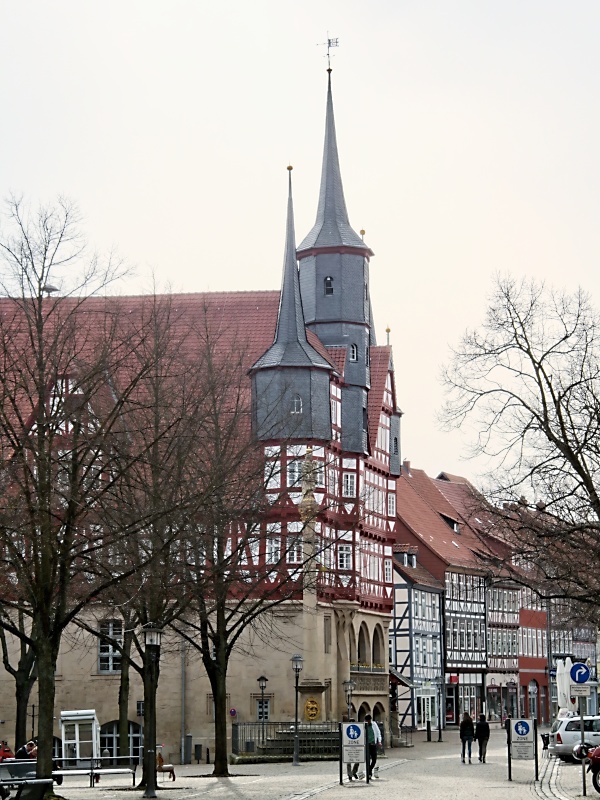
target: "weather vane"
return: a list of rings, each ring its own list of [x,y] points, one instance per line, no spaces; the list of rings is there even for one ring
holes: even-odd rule
[[[327,46],[327,51],[326,56],[328,60],[328,69],[330,69],[330,61],[331,57],[330,52],[331,48],[338,47],[339,45],[339,38],[328,38],[326,43],[321,43],[317,46]]]

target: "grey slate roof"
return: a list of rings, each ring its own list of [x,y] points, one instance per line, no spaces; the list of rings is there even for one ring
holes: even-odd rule
[[[312,229],[298,248],[299,252],[317,247],[333,247],[342,246],[359,248],[364,251],[369,249],[360,236],[354,231],[350,225],[344,197],[338,154],[331,88],[331,70],[329,70],[326,113],[326,127],[320,191],[316,221]]]
[[[286,237],[282,285],[276,330],[273,344],[253,366],[252,370],[275,367],[313,367],[333,371],[332,365],[321,356],[307,341],[300,289],[296,256],[294,220],[291,181],[291,168],[289,168],[289,183]]]

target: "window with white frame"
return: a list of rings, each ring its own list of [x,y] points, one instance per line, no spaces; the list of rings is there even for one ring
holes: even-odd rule
[[[394,492],[389,492],[387,498],[387,512],[389,517],[396,517],[396,497]]]
[[[266,564],[275,564],[279,562],[281,557],[281,546],[280,527],[279,523],[272,523],[267,526],[267,534],[265,552]]]
[[[352,544],[338,544],[338,570],[352,570]]]
[[[298,459],[289,459],[287,465],[287,485],[291,488],[300,488],[302,475],[302,462]]]
[[[392,559],[385,559],[384,564],[384,579],[386,583],[392,583]]]
[[[287,563],[294,564],[300,564],[303,560],[303,547],[302,524],[301,522],[289,522],[287,525]]]
[[[297,394],[293,396],[291,403],[291,407],[290,412],[293,414],[302,414],[302,399],[300,395]]]
[[[115,619],[107,619],[100,622],[100,635],[109,638],[105,639],[99,638],[98,663],[98,671],[104,673],[112,673],[121,671],[121,654],[117,646],[123,644],[123,624],[121,620]]]
[[[356,497],[356,474],[349,472],[343,472],[343,480],[342,493],[343,497]]]
[[[349,360],[352,362],[356,362],[358,359],[358,348],[356,344],[352,343],[350,346],[349,353]]]

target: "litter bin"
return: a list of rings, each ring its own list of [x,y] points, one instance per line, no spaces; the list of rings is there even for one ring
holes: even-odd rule
[[[194,757],[198,764],[199,764],[202,759],[202,744],[195,744],[194,747]]]

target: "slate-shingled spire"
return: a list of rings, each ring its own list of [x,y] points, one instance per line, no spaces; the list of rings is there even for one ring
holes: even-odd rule
[[[296,256],[291,180],[291,166],[290,171],[285,251],[281,294],[274,342],[250,370],[253,398],[253,430],[258,440],[274,440],[327,441],[331,440],[330,381],[334,366],[308,342],[302,305]]]
[[[313,227],[298,248],[298,256],[304,251],[325,247],[352,247],[373,255],[362,239],[350,226],[344,196],[338,155],[331,87],[331,69],[328,69],[328,82],[325,136],[320,190],[316,221]]]
[[[300,290],[296,257],[294,221],[291,176],[292,167],[289,166],[289,180],[286,237],[282,285],[276,330],[273,344],[253,366],[252,370],[270,367],[301,367],[310,366],[331,371],[331,366],[307,341]]]

